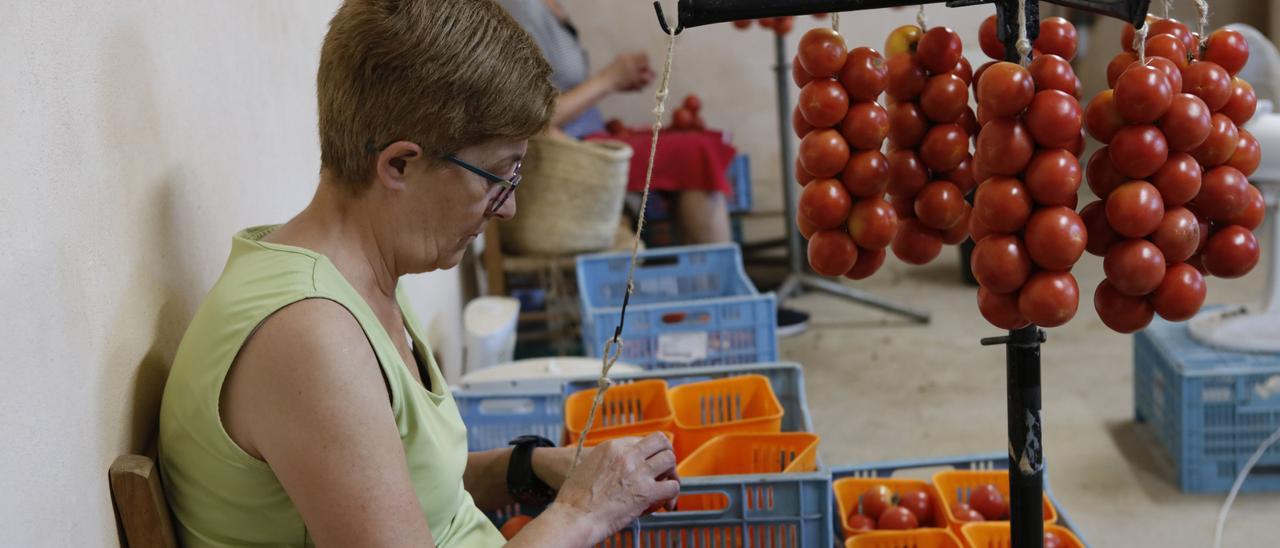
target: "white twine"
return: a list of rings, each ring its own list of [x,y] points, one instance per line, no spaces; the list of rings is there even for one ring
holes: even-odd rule
[[[1018,37],[1016,44],[1016,50],[1020,57],[1020,63],[1024,66],[1029,65],[1031,52],[1033,46],[1027,35],[1026,12],[1026,0],[1019,0],[1018,7],[1019,28]]]
[[[1149,24],[1145,24],[1135,32],[1134,47],[1137,52],[1139,62],[1145,65],[1146,56],[1145,54],[1146,42],[1149,31]]]
[[[922,31],[927,30],[927,19],[925,11],[925,5],[920,3],[916,19],[918,25]]]
[[[1198,17],[1198,26],[1199,42],[1197,46],[1200,51],[1197,52],[1197,58],[1202,51],[1208,38],[1206,34],[1206,28],[1208,27],[1209,11],[1207,0],[1194,0],[1196,6]]]
[[[840,14],[837,12],[832,12],[831,15],[832,26],[832,30],[838,33],[839,31],[839,20]]]

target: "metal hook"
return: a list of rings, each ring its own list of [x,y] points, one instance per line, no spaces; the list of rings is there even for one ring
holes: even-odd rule
[[[661,5],[660,0],[655,0],[654,5],[655,11],[661,27],[664,33],[668,35],[672,34]],[[684,26],[678,23],[674,34],[679,35],[684,30]]]

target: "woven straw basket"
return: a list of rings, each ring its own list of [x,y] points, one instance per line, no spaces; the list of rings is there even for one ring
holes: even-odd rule
[[[579,141],[562,137],[538,136],[530,139],[522,169],[523,178],[516,196],[518,201],[517,214],[512,220],[500,223],[502,244],[508,252],[524,255],[560,255],[599,251],[611,247],[619,224],[633,149],[624,143],[612,141]]]

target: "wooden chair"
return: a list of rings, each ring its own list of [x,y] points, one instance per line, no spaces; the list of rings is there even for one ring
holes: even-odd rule
[[[112,496],[117,516],[123,527],[126,548],[178,548],[170,512],[161,483],[159,469],[151,452],[151,456],[134,454],[120,456],[110,466],[109,479]]]

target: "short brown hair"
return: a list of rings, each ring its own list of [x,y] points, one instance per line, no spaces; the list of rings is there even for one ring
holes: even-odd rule
[[[496,138],[524,139],[543,131],[549,123],[557,92],[550,82],[551,69],[533,39],[493,0],[346,0],[332,19],[322,47],[317,86],[322,169],[353,188],[362,188],[373,177],[374,149],[398,140],[415,141],[431,159]]]

